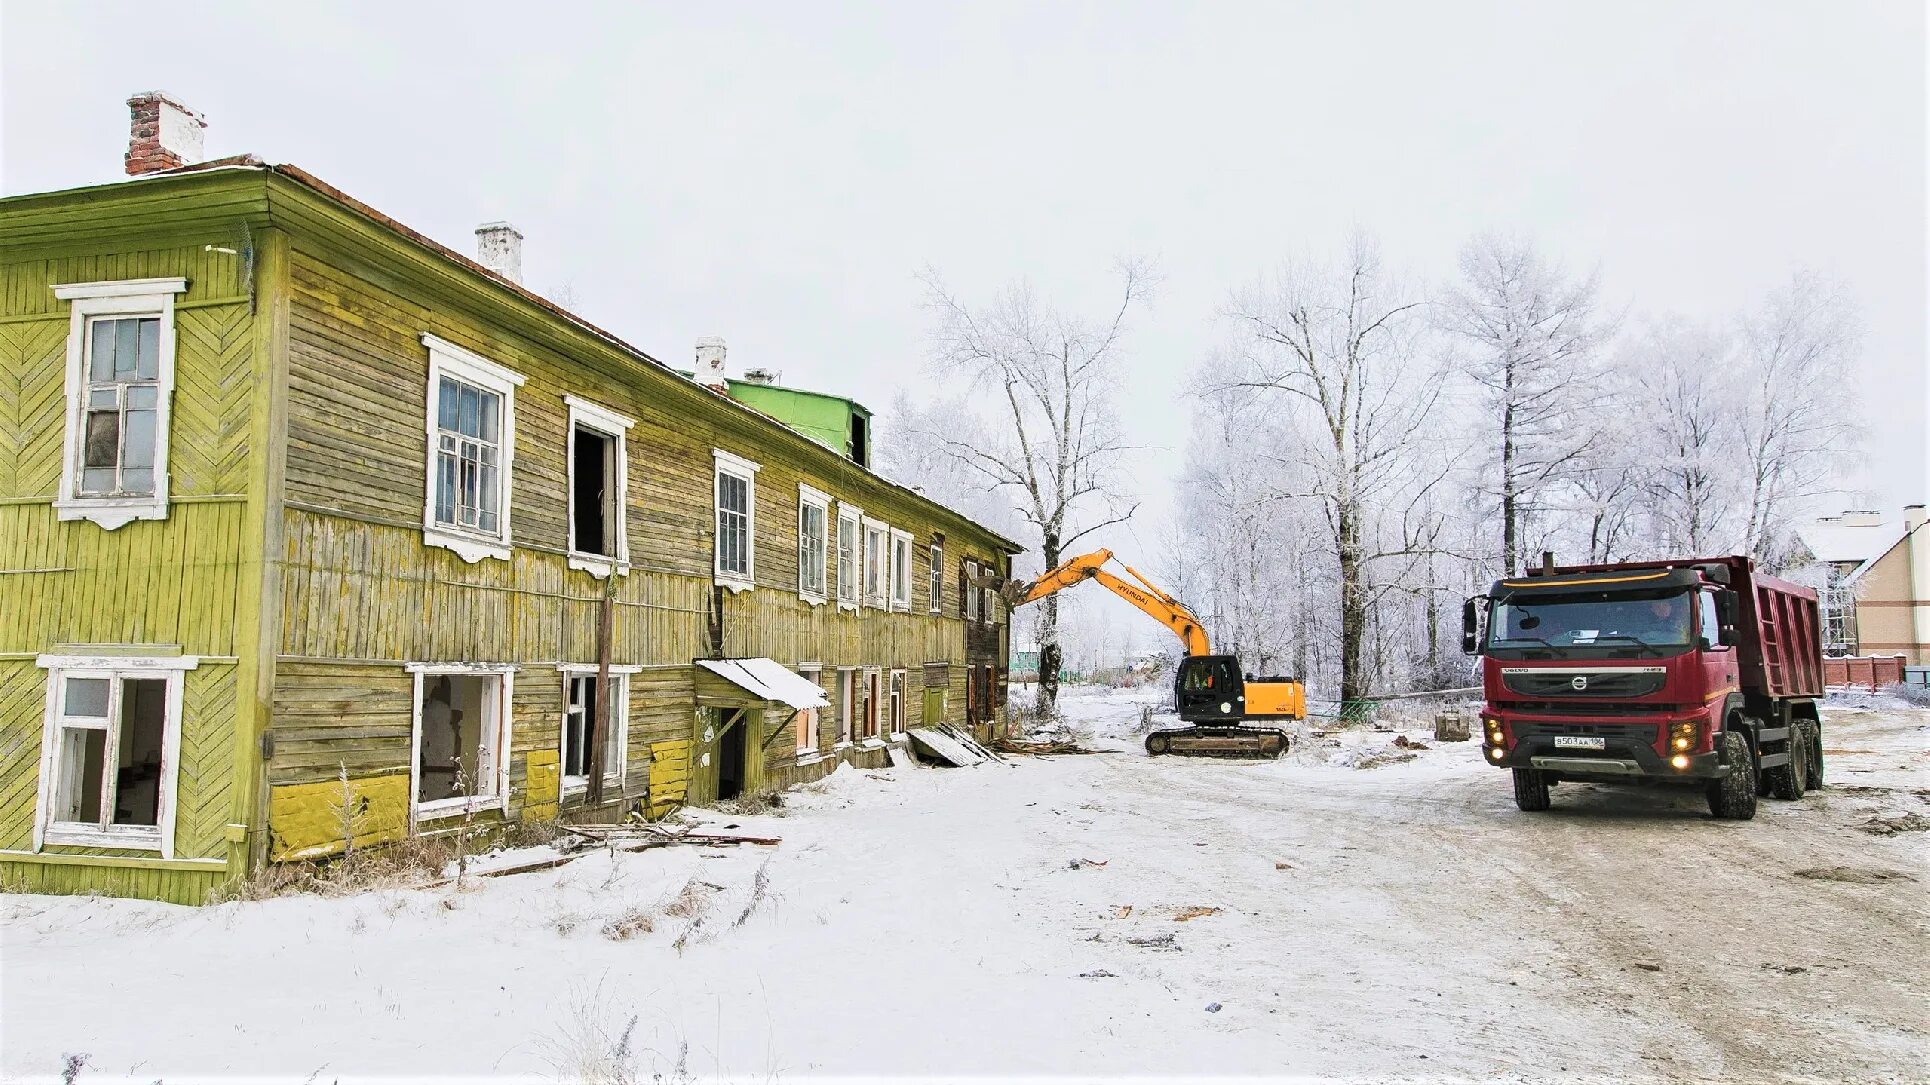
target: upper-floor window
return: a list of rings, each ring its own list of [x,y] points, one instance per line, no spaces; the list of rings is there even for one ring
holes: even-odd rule
[[[889,568],[887,561],[888,525],[867,518],[864,522],[864,604],[869,607],[887,609],[889,598]]]
[[[715,582],[736,591],[750,589],[754,579],[755,515],[755,477],[761,465],[717,448],[714,452],[715,464]]]
[[[429,444],[425,542],[449,548],[470,563],[486,557],[508,559],[510,550],[511,477],[514,452],[514,393],[525,378],[489,360],[427,333],[422,338],[429,351],[428,420]]]
[[[943,545],[942,540],[934,540],[929,547],[929,612],[935,614],[941,613],[944,564]]]
[[[980,621],[980,597],[976,583],[980,568],[977,562],[968,560],[962,563],[960,588],[962,617],[968,621]]]
[[[178,775],[183,673],[199,666],[198,657],[41,657],[36,661],[46,672],[50,690],[43,739],[35,849],[47,844],[146,850],[172,858],[175,787]]]
[[[890,532],[890,584],[891,610],[909,611],[911,595],[911,535],[893,528]]]
[[[798,519],[798,590],[801,598],[812,603],[824,603],[827,597],[828,512],[830,500],[827,494],[800,483]]]
[[[860,603],[859,572],[861,561],[861,531],[862,509],[840,502],[838,522],[838,583],[837,588],[839,607],[855,609]]]
[[[54,286],[55,297],[71,302],[66,377],[67,404],[61,490],[54,504],[60,520],[89,519],[110,531],[134,519],[161,519],[167,515],[169,418],[174,377],[174,299],[187,288],[184,278],[112,281]]]
[[[627,463],[625,440],[633,420],[576,396],[563,396],[569,412],[569,566],[600,577],[627,570]]]

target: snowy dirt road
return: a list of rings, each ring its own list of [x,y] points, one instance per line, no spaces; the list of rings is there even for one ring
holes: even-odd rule
[[[1149,758],[1131,750],[953,770],[844,771],[790,804],[787,816],[702,818],[784,838],[780,847],[599,854],[557,869],[451,887],[187,908],[24,895],[0,898],[0,1074],[54,1077],[66,1053],[88,1054],[81,1080],[201,1080],[215,1075],[325,1080],[438,1075],[574,1080],[607,1070],[627,1024],[635,1021],[621,1059],[633,1074],[757,1081],[830,1077],[1252,1075],[1324,1078],[1919,1081],[1930,1063],[1925,832],[1866,832],[1875,819],[1930,812],[1930,712],[1832,712],[1830,788],[1794,804],[1765,801],[1753,823],[1715,823],[1696,794],[1562,785],[1548,814],[1516,812],[1504,775],[1480,765],[1474,744],[1440,745],[1379,769],[1346,767],[1389,750],[1390,735],[1356,734],[1269,764]],[[1073,696],[1067,706],[1104,733],[1130,732],[1139,708],[1128,696]]]

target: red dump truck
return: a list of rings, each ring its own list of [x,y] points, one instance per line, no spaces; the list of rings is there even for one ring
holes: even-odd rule
[[[1491,765],[1512,770],[1516,802],[1523,812],[1549,809],[1551,787],[1565,781],[1692,784],[1703,787],[1716,818],[1750,819],[1760,794],[1793,801],[1823,782],[1823,746],[1817,702],[1824,690],[1816,592],[1758,572],[1746,557],[1556,567],[1546,555],[1542,567],[1520,578],[1502,580],[1464,606],[1463,650],[1482,656],[1484,756]]]

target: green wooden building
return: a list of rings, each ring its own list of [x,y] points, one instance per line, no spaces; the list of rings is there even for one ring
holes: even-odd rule
[[[1007,626],[978,572],[1005,575],[1016,544],[868,470],[868,414],[837,397],[730,395],[720,342],[699,342],[694,380],[518,285],[502,228],[478,231],[493,269],[438,245],[297,168],[240,158],[187,166],[142,144],[141,111],[178,106],[139,97],[128,181],[0,199],[0,874],[10,888],[137,895],[188,903],[262,863],[309,858],[479,822],[650,814],[819,776],[842,762],[878,764],[907,727],[940,720],[988,732],[1003,705]]]

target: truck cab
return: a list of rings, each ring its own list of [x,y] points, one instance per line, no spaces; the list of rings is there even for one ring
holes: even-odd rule
[[[1821,768],[1820,723],[1813,700],[1822,693],[1814,592],[1756,573],[1747,557],[1558,568],[1548,563],[1531,575],[1499,581],[1464,609],[1464,648],[1482,656],[1484,758],[1515,773],[1517,803],[1524,811],[1549,808],[1548,788],[1564,781],[1700,784],[1718,817],[1750,818],[1759,789],[1794,798]]]

